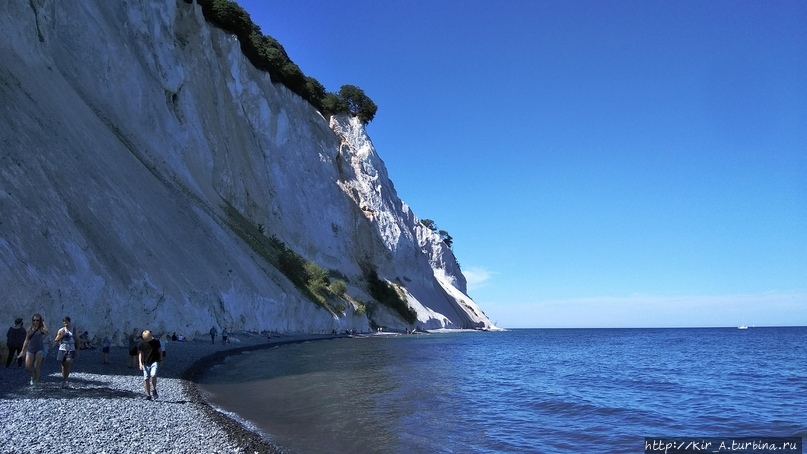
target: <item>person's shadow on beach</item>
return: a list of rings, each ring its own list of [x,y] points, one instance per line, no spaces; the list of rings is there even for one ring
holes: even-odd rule
[[[62,388],[60,381],[42,381],[34,387],[23,386],[13,390],[4,397],[12,396],[21,398],[32,397],[52,399],[72,399],[76,398],[109,399],[122,398],[126,399],[143,400],[143,392],[117,389],[108,386],[106,382],[99,380],[90,380],[81,378],[71,379],[70,387]],[[171,404],[186,404],[191,402],[187,400],[156,399],[152,402]]]
[[[35,396],[40,398],[57,399],[73,399],[78,397],[87,398],[109,399],[112,398],[142,398],[141,393],[116,389],[106,386],[84,386],[81,380],[75,380],[69,388],[62,388],[60,383],[56,382],[50,383],[41,383],[35,388],[24,389],[19,392],[28,396]]]

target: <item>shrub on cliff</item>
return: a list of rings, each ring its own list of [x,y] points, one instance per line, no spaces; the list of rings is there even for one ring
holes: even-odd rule
[[[282,251],[278,260],[278,269],[299,288],[302,289],[306,288],[308,281],[308,274],[306,268],[306,262],[300,255],[284,246]]]
[[[327,93],[322,100],[322,112],[325,113],[332,114],[345,113],[345,114],[349,113],[349,106],[345,100],[344,100],[338,95],[334,93]]]
[[[417,321],[417,314],[400,295],[394,287],[388,283],[380,279],[377,273],[373,268],[364,272],[368,283],[368,291],[373,298],[395,311],[404,320],[408,323],[412,324]]]
[[[325,112],[324,105],[324,100],[329,94],[323,85],[316,79],[309,76],[305,76],[305,91],[311,95],[310,103],[321,112]]]
[[[202,8],[205,18],[216,26],[233,33],[243,42],[254,32],[260,32],[260,28],[252,22],[249,14],[243,8],[233,1],[225,0],[202,0],[198,2]]]
[[[447,231],[443,230],[439,230],[438,234],[444,243],[450,248],[452,248],[453,243],[453,239],[449,233]]]
[[[421,219],[421,224],[427,228],[438,234],[442,241],[450,248],[452,248],[453,242],[453,238],[447,231],[442,229],[438,230],[437,224],[433,220],[429,219]]]
[[[314,293],[322,296],[323,295],[330,291],[328,287],[330,283],[328,276],[328,272],[315,263],[313,262],[306,262],[304,266],[308,288]]]
[[[345,294],[347,290],[347,287],[344,281],[340,280],[334,280],[328,286],[330,291],[336,296],[341,296]]]

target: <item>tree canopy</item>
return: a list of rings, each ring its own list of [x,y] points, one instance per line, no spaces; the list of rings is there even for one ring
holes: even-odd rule
[[[422,219],[420,221],[422,225],[431,230],[436,232],[437,230],[436,222],[430,219]]]
[[[283,85],[306,100],[313,106],[325,115],[344,113],[356,116],[364,124],[371,122],[377,112],[377,106],[361,89],[353,85],[343,85],[337,94],[328,92],[322,84],[312,77],[308,76],[291,60],[283,47],[276,39],[262,33],[261,28],[252,21],[248,12],[232,0],[198,0],[206,20],[215,26],[236,35],[242,51],[248,60],[257,68],[268,72],[272,81]],[[193,0],[184,0],[189,4]]]
[[[365,124],[369,123],[374,117],[377,110],[377,106],[364,92],[361,88],[351,85],[344,85],[340,88],[339,97],[346,102],[349,109],[349,114],[356,116]]]

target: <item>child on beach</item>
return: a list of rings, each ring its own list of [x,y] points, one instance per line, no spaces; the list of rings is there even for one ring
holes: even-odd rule
[[[152,336],[151,330],[144,330],[142,334],[142,340],[138,348],[139,352],[139,369],[143,371],[145,391],[147,400],[152,400],[152,396],[158,398],[157,387],[157,372],[159,363],[162,359],[162,353],[160,341]]]

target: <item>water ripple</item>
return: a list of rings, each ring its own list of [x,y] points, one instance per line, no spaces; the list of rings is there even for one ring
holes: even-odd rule
[[[743,332],[733,329],[583,330],[518,330],[502,333],[459,333],[384,339],[350,340],[290,346],[233,359],[225,367],[211,370],[205,380],[216,404],[253,422],[282,445],[295,452],[507,452],[641,452],[644,436],[796,436],[807,432],[806,376],[807,350],[802,346],[807,335],[806,328],[756,328]]]

